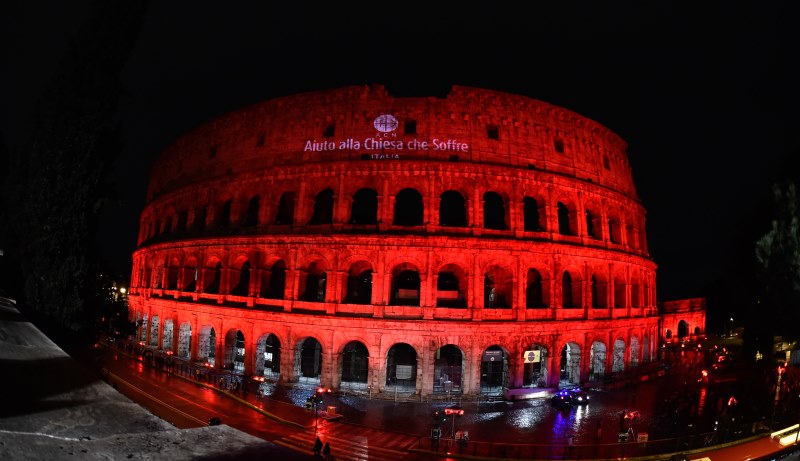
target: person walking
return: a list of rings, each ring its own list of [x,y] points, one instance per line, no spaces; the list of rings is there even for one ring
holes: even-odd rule
[[[318,437],[317,436],[313,446],[313,450],[314,456],[319,457],[322,449],[323,444],[322,443],[320,438]]]
[[[331,458],[331,450],[329,442],[325,442],[324,448],[322,452],[325,461],[329,461]]]

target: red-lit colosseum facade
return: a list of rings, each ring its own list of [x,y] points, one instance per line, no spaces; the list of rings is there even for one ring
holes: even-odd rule
[[[307,93],[270,100],[220,117],[183,136],[162,153],[152,169],[133,267],[129,301],[139,340],[182,360],[287,383],[303,382],[340,389],[413,394],[422,397],[449,391],[469,395],[593,383],[653,361],[658,351],[659,316],[656,304],[656,265],[648,255],[644,209],[637,196],[623,140],[600,124],[560,107],[523,96],[457,86],[445,97],[394,97],[380,85]]]

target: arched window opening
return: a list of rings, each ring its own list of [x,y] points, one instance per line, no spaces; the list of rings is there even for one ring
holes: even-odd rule
[[[368,351],[365,345],[358,341],[351,341],[345,345],[342,355],[342,366],[341,381],[344,383],[359,383],[366,384],[368,377],[368,366],[369,358]]]
[[[590,284],[591,282],[591,304],[593,308],[600,308],[598,284],[596,276],[592,274]]]
[[[176,259],[175,261],[171,262],[167,272],[167,290],[177,290],[179,277],[180,268]]]
[[[387,353],[386,362],[386,386],[391,388],[395,391],[399,389],[408,390],[414,390],[416,387],[417,365],[417,354],[413,347],[405,343],[400,343],[392,346]]]
[[[438,273],[437,283],[436,304],[437,307],[461,308],[466,307],[466,300],[463,292],[460,288],[460,283],[456,274],[451,271],[442,271]]]
[[[177,215],[175,230],[176,233],[183,233],[187,231],[188,215],[187,211],[180,211]]]
[[[508,361],[508,355],[499,345],[492,345],[483,351],[481,362],[481,378],[480,380],[481,394],[488,395],[497,395],[501,394],[504,388],[508,387],[509,370]]]
[[[205,207],[200,207],[195,210],[194,220],[193,227],[195,231],[201,231],[205,229],[207,217],[207,207],[203,206]]]
[[[592,344],[590,351],[589,372],[589,381],[600,381],[604,378],[605,374],[606,353],[607,353],[605,344],[596,340]]]
[[[261,294],[261,297],[269,299],[284,299],[285,294],[286,266],[284,260],[279,260],[273,264],[270,270],[262,272]]]
[[[206,286],[204,293],[213,294],[218,294],[220,289],[221,278],[222,272],[222,264],[220,261],[210,272],[211,278],[210,282]]]
[[[258,219],[260,208],[260,199],[258,195],[251,198],[248,204],[247,212],[244,225],[247,227],[256,227],[258,224]]]
[[[585,212],[586,217],[586,221],[587,237],[594,239],[600,239],[600,230],[597,224],[597,218],[588,208]]]
[[[678,338],[681,339],[686,338],[689,334],[689,325],[685,320],[681,320],[678,324]]]
[[[230,225],[230,220],[231,212],[232,200],[226,200],[221,207],[218,212],[217,216],[216,227],[222,229],[227,229]]]
[[[441,194],[439,208],[439,222],[440,226],[451,227],[467,227],[467,216],[466,203],[464,197],[459,192],[450,190]]]
[[[419,273],[414,270],[403,270],[396,275],[392,281],[392,290],[390,302],[391,305],[420,306],[420,287],[421,285]]]
[[[463,355],[460,349],[456,345],[449,344],[436,350],[434,364],[434,375],[433,393],[441,393],[460,392],[462,388],[462,377]]]
[[[624,279],[620,277],[614,277],[614,307],[619,309],[626,308],[626,285]]]
[[[562,278],[562,308],[571,308],[575,307],[573,297],[573,283],[572,278],[569,272],[564,272]]]
[[[485,274],[484,281],[484,308],[507,308],[511,307],[510,302],[512,298],[511,294],[512,285],[512,281],[508,273],[497,268],[494,268]]]
[[[249,261],[245,261],[242,265],[239,274],[239,278],[238,282],[235,287],[231,291],[230,295],[241,296],[247,296],[249,292],[251,265]]]
[[[534,387],[541,388],[547,387],[548,379],[548,372],[547,368],[548,360],[548,350],[542,346],[534,344],[527,347],[523,354],[523,361],[524,365],[523,372],[523,380],[522,387],[526,388],[530,388]]]
[[[536,232],[544,230],[544,226],[541,225],[539,207],[537,201],[531,197],[524,197],[523,202],[523,209],[524,231],[529,232]]]
[[[314,302],[325,302],[326,292],[326,286],[327,276],[326,272],[319,267],[316,263],[312,263],[308,270],[306,277],[305,290],[302,300]]]
[[[355,265],[350,271],[347,278],[346,296],[344,302],[354,304],[371,304],[372,290],[372,279],[373,269],[368,269],[362,270],[358,273],[358,269]]]
[[[617,244],[621,244],[622,237],[621,234],[621,226],[620,222],[618,218],[613,217],[608,219],[609,236],[611,243]]]
[[[505,213],[505,204],[503,198],[496,192],[489,191],[485,193],[483,197],[484,203],[484,228],[489,229],[502,230],[507,229]]]
[[[300,345],[300,349],[296,355],[296,364],[299,378],[301,382],[309,382],[318,384],[321,373],[322,363],[322,345],[314,338],[306,338]]]
[[[526,308],[541,308],[546,307],[544,299],[543,281],[540,273],[534,269],[530,269],[528,272],[528,281],[526,293]]]
[[[333,190],[329,188],[322,191],[317,194],[314,201],[313,214],[308,224],[332,224],[333,214]]]
[[[377,223],[378,195],[376,191],[371,189],[359,189],[353,196],[353,200],[351,208],[351,216],[350,223],[360,225],[369,225]]]
[[[284,192],[279,199],[278,209],[275,224],[282,225],[289,225],[293,224],[294,211],[295,207],[295,192]]]
[[[558,218],[559,234],[564,235],[573,235],[571,231],[570,220],[570,214],[569,210],[565,204],[559,201],[557,205]]]
[[[424,208],[422,196],[416,189],[406,188],[399,192],[396,197],[395,203],[393,224],[401,226],[418,226],[423,224],[423,212]]]

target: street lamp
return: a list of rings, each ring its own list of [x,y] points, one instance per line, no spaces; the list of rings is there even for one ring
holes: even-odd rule
[[[454,408],[445,408],[444,412],[446,416],[447,415],[452,415],[452,436],[454,440],[455,438],[455,424],[456,416],[463,416],[464,412],[464,410],[456,407]]]

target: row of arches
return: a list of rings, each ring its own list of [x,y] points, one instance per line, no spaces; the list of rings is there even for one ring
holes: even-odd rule
[[[577,265],[559,269],[541,264],[519,270],[509,263],[486,264],[482,267],[469,267],[465,261],[444,262],[433,272],[425,272],[421,264],[411,257],[398,261],[387,267],[380,267],[371,259],[352,258],[337,269],[320,253],[310,252],[303,263],[292,268],[281,254],[228,253],[207,250],[207,254],[158,252],[137,255],[134,260],[133,287],[273,299],[287,299],[321,303],[364,304],[409,306],[508,308],[517,307],[529,309],[554,307],[573,308],[639,308],[653,305],[654,297],[652,279],[648,272],[621,265],[613,274],[609,273],[609,265]],[[262,261],[255,266],[251,260]]]
[[[521,347],[511,347],[498,343],[476,348],[450,343],[428,347],[420,346],[420,341],[395,341],[376,348],[357,338],[329,344],[314,335],[301,336],[292,341],[287,340],[284,332],[266,331],[249,339],[241,329],[233,327],[220,334],[216,326],[199,322],[195,328],[190,321],[179,322],[171,317],[161,321],[156,313],[150,317],[138,312],[139,340],[163,351],[171,351],[179,359],[202,363],[244,375],[262,376],[269,380],[287,382],[302,382],[339,388],[354,388],[416,392],[424,395],[453,392],[469,394],[499,394],[505,388],[549,388],[596,382],[653,360],[654,338],[646,328],[642,334],[629,334],[623,338],[597,332],[594,339],[560,341],[549,338],[542,342],[530,342]]]
[[[275,225],[319,225],[346,224],[356,226],[374,226],[381,222],[404,227],[422,226],[433,222],[441,228],[464,228],[481,227],[486,230],[536,232],[549,232],[567,236],[578,236],[619,245],[624,245],[637,250],[646,248],[643,218],[634,216],[626,207],[612,206],[604,199],[581,196],[575,198],[565,194],[551,201],[545,193],[526,195],[514,202],[510,193],[492,190],[471,194],[466,190],[449,189],[442,192],[433,200],[428,200],[415,188],[407,187],[388,197],[380,196],[377,188],[363,187],[347,195],[345,200],[339,200],[333,186],[327,186],[313,194],[299,195],[306,200],[298,200],[296,191],[284,191],[266,201],[260,194],[244,195],[188,209],[178,201],[152,209],[143,215],[139,239],[140,243],[167,236],[206,229],[253,228]],[[435,208],[434,213],[425,213],[429,207]]]

